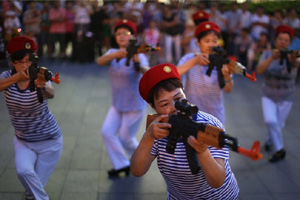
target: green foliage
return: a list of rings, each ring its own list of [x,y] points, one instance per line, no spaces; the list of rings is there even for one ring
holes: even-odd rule
[[[249,9],[253,14],[258,6],[262,6],[264,9],[264,13],[269,14],[273,14],[275,10],[281,10],[284,16],[288,10],[292,8],[295,8],[297,12],[298,18],[300,15],[300,1],[266,1],[258,3],[250,2],[249,3]]]
[[[283,0],[279,1],[275,0],[262,0],[259,2],[251,1],[247,1],[249,6],[249,10],[253,13],[255,13],[256,9],[258,6],[262,6],[264,9],[264,13],[273,15],[274,11],[277,10],[281,10],[283,17],[289,9],[294,8],[296,9],[298,17],[300,17],[300,1],[298,0]],[[237,1],[232,0],[228,0],[226,1],[216,1],[219,3],[225,4],[227,9],[231,9],[231,3]],[[238,7],[241,8],[241,4],[238,4]]]

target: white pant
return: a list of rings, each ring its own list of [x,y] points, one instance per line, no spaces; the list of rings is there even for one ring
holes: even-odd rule
[[[15,163],[18,177],[26,191],[30,193],[34,196],[36,200],[48,200],[49,198],[44,189],[44,187],[48,181],[58,162],[62,151],[63,142],[63,138],[62,136],[56,139],[37,142],[25,142],[19,139],[15,136],[14,140],[15,154]]]
[[[174,61],[173,58],[172,53],[173,53],[172,49],[172,45],[174,41],[175,54],[176,58],[175,56],[176,61],[175,59],[176,64],[180,59],[181,57],[181,43],[180,45],[181,39],[181,35],[178,34],[178,35],[173,36],[165,34],[165,48],[166,58],[166,62],[171,63]]]
[[[130,165],[129,159],[137,147],[138,143],[135,137],[137,134],[142,121],[145,114],[146,110],[144,109],[140,111],[120,112],[112,106],[109,110],[105,120],[103,124],[102,131],[103,140],[107,150],[110,159],[114,169],[117,170]],[[126,155],[124,149],[127,151],[128,157]]]
[[[284,147],[282,134],[282,130],[285,124],[285,122],[288,116],[292,106],[292,102],[290,101],[275,102],[270,99],[266,97],[262,97],[262,105],[264,117],[265,122],[268,130],[268,134],[266,138],[266,143],[271,142],[274,146],[276,151],[280,150]]]

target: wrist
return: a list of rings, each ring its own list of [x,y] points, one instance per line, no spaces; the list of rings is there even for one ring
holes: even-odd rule
[[[40,89],[43,91],[47,91],[47,89],[46,85]]]
[[[230,77],[228,78],[224,78],[226,84],[227,83],[231,83],[232,82],[232,78]]]
[[[144,133],[143,138],[148,141],[154,142],[155,138],[153,134],[153,133],[150,132],[146,130]]]

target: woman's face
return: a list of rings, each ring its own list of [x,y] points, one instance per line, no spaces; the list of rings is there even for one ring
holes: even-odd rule
[[[118,28],[116,32],[115,31],[115,35],[116,41],[120,48],[126,48],[129,44],[129,40],[131,36],[132,38],[132,35],[130,31],[128,30],[130,29],[124,28]]]
[[[290,43],[290,35],[287,33],[279,33],[275,41],[275,45],[277,49],[287,49],[289,47]]]
[[[159,114],[176,114],[177,112],[176,108],[175,107],[175,102],[181,99],[185,99],[186,98],[182,88],[176,88],[176,89],[170,92],[167,91],[163,89],[159,92],[159,94],[157,98],[154,98],[154,105],[152,105],[152,107],[158,115]]]
[[[17,72],[22,71],[26,71],[26,72],[28,71],[28,67],[31,65],[31,61],[29,61],[29,55],[26,55],[22,60],[18,60],[11,62],[14,67],[15,68]]]
[[[201,40],[197,41],[197,44],[200,48],[202,53],[207,53],[207,54],[211,53],[213,47],[219,46],[218,45],[218,36],[214,33],[210,33],[208,34],[200,39]]]

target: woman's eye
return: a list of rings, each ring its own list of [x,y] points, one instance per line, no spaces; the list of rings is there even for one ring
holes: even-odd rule
[[[183,100],[181,99],[185,99],[183,97],[179,97],[175,99],[175,103],[177,101]]]

